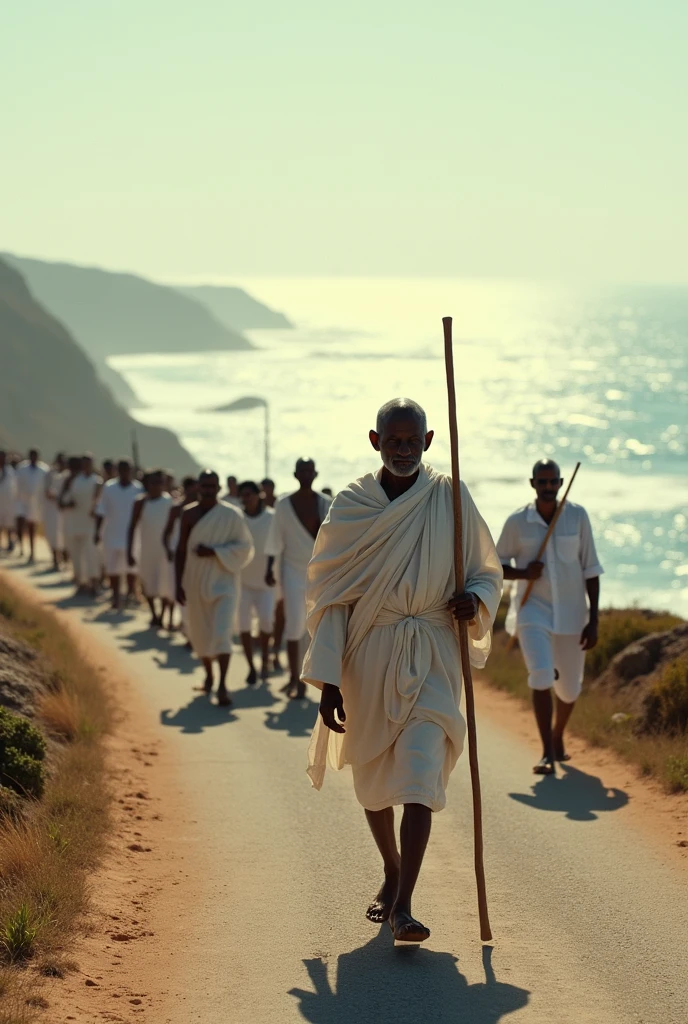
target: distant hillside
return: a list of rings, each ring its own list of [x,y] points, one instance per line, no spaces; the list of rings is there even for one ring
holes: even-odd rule
[[[193,459],[170,431],[136,423],[114,400],[110,392],[98,378],[94,367],[64,327],[35,300],[18,272],[0,259],[0,434],[4,443],[23,451],[34,445],[41,450],[46,460],[51,460],[56,451],[77,452],[88,447],[98,458],[119,456],[131,452],[131,431],[136,427],[142,459],[146,465],[161,464],[181,474],[197,469]]]
[[[52,263],[5,254],[4,258],[23,275],[36,298],[52,313],[62,321],[82,348],[97,361],[104,361],[108,356],[137,353],[167,353],[218,350],[246,350],[253,346],[237,331],[228,329],[201,303],[171,288],[156,284],[138,276],[63,263]]]
[[[282,313],[271,309],[251,296],[241,288],[229,286],[200,285],[179,287],[178,291],[187,296],[201,302],[224,324],[232,330],[245,330],[258,328],[273,329],[289,329],[294,326]]]

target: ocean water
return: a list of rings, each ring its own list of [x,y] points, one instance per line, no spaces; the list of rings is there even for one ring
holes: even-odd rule
[[[688,288],[573,288],[468,280],[324,279],[234,279],[262,301],[285,312],[296,325],[295,331],[252,331],[255,352],[119,357],[111,361],[148,404],[136,414],[141,421],[171,427],[199,461],[225,475],[259,479],[265,474],[264,413],[260,408],[226,415],[206,410],[244,396],[263,397],[269,404],[269,471],[281,492],[291,488],[294,462],[302,454],[316,459],[320,485],[337,489],[380,463],[367,438],[378,407],[391,396],[408,395],[425,406],[436,435],[426,460],[442,471],[450,468],[441,317],[453,315],[462,473],[495,536],[508,513],[530,500],[529,471],[537,457],[555,457],[567,477],[578,459],[583,462],[570,497],[588,508],[605,574],[602,583],[603,604],[666,608],[688,616]]]

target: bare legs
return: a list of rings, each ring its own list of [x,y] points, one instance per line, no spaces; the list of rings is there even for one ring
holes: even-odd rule
[[[301,655],[301,640],[287,640],[287,647],[290,675],[289,683],[283,688],[282,692],[286,692],[291,699],[301,699],[305,696],[306,690],[306,685],[301,681],[300,677],[302,665]]]
[[[21,516],[17,518],[17,524],[16,528],[20,557],[24,554],[24,542],[25,528],[28,535],[29,543],[29,562],[33,564],[35,553],[35,524]]]
[[[217,656],[219,671],[218,692],[217,690],[218,704],[221,706],[227,706],[231,704],[231,700],[226,687],[226,678],[230,661],[230,653],[222,653]],[[212,691],[214,681],[213,676],[213,658],[207,657],[201,658],[206,674],[202,690],[209,695]]]
[[[533,690],[533,705],[537,724],[543,746],[543,755],[541,760],[534,768],[535,774],[554,774],[554,760],[568,760],[564,745],[564,731],[576,702],[566,703],[555,696],[556,712],[554,728],[552,722],[554,709],[551,689],[546,690]]]
[[[555,699],[556,711],[555,722],[552,734],[553,751],[555,760],[560,761],[566,761],[570,759],[568,754],[565,753],[564,736],[564,731],[575,705],[575,701],[570,703],[566,703],[557,696]]]
[[[284,609],[284,602],[280,601],[276,604],[273,635],[273,663],[275,670],[281,671],[282,667],[280,661],[279,652],[281,648],[285,626]]]
[[[412,917],[411,908],[412,897],[422,864],[431,830],[432,811],[427,807],[419,804],[405,804],[401,825],[401,855],[397,849],[394,827],[394,812],[392,807],[379,811],[366,811],[366,817],[383,860],[385,879],[376,898],[368,909],[367,915],[370,920],[379,921],[390,920],[396,938],[401,941],[424,941],[429,935],[429,931]]]
[[[254,639],[249,631],[240,633],[243,648],[249,667],[249,674],[246,681],[249,685],[255,685],[257,681],[257,673],[254,662]],[[269,649],[271,634],[261,631],[259,635],[259,641],[261,652],[261,679],[264,683],[268,678],[269,670]]]

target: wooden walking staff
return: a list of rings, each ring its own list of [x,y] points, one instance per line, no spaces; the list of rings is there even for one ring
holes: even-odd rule
[[[481,940],[486,941],[493,939],[488,914],[483,857],[482,808],[478,758],[474,695],[468,641],[467,623],[461,620],[458,625],[461,665],[465,691],[468,744],[473,801],[474,839],[474,858],[478,897]],[[448,394],[454,517],[454,561],[456,594],[464,593],[465,579],[463,553],[463,530],[459,462],[459,450],[453,358],[452,317],[444,317],[443,321],[447,386]]]
[[[581,464],[579,460],[576,465],[563,497],[558,504],[540,547],[536,555],[535,561],[541,561],[549,541],[552,535],[559,517],[564,507],[570,490]],[[536,581],[532,578],[528,583],[519,606],[520,610],[527,602],[531,594]],[[510,638],[506,648],[510,651],[516,645],[517,635],[515,632]]]

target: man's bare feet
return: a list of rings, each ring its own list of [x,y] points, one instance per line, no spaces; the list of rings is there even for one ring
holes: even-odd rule
[[[226,688],[223,687],[218,690],[217,697],[217,702],[218,706],[225,707],[232,705],[232,701]]]
[[[409,909],[393,907],[389,917],[389,924],[394,936],[395,941],[419,943],[425,941],[430,935],[430,930],[412,916]]]
[[[246,683],[250,686],[255,686],[258,679],[257,672],[254,666],[251,666],[249,673],[246,679]]]
[[[264,662],[262,666],[261,673],[261,682],[267,682],[269,677],[269,666],[267,662]]]
[[[388,920],[397,895],[399,877],[398,873],[394,875],[385,876],[385,879],[377,895],[366,911],[366,918],[372,922],[377,923],[384,922]]]
[[[551,775],[555,773],[555,768],[553,760],[550,756],[544,755],[540,760],[533,768],[533,773],[540,775]]]

